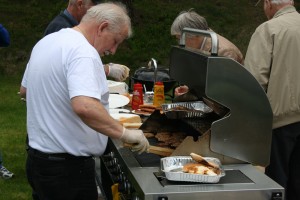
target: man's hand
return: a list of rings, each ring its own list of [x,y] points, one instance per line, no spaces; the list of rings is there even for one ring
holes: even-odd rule
[[[132,149],[134,151],[138,151],[139,154],[143,152],[148,150],[149,148],[149,143],[144,134],[141,130],[133,130],[124,128],[123,133],[120,139],[122,142],[126,143],[133,144]]]
[[[108,76],[112,78],[117,81],[123,81],[127,79],[128,78],[130,69],[127,66],[118,64],[111,63],[109,64],[108,65],[109,69],[108,72]]]
[[[180,87],[175,88],[175,96],[179,96],[184,94],[188,92],[189,90],[188,86],[184,85],[182,86],[178,86]]]

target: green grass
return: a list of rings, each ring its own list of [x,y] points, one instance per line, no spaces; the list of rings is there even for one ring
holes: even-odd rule
[[[10,170],[15,173],[15,177],[10,180],[4,180],[0,178],[0,200],[14,200],[31,199],[30,195],[31,191],[26,179],[25,170],[25,161],[26,157],[25,146],[26,126],[25,122],[26,118],[26,107],[17,94],[20,84],[22,76],[32,48],[37,41],[42,37],[44,30],[51,19],[59,13],[66,5],[68,1],[62,0],[53,0],[49,1],[43,0],[0,0],[0,21],[9,31],[11,35],[11,43],[10,47],[0,49],[0,149],[2,152],[5,166]],[[180,11],[192,8],[207,19],[210,27],[218,33],[226,37],[238,46],[245,56],[248,43],[252,33],[259,24],[266,20],[261,4],[256,7],[254,6],[257,0],[134,0],[133,8],[134,12],[133,25],[134,36],[122,44],[115,55],[103,58],[104,62],[110,62],[123,63],[131,68],[131,74],[138,68],[145,65],[151,58],[155,58],[159,64],[168,66],[169,60],[169,54],[171,46],[176,44],[175,39],[170,36],[170,27],[173,21]],[[300,3],[295,2],[297,8],[300,9]]]
[[[8,180],[4,180],[0,177],[0,200],[23,200],[30,199],[30,190],[25,174],[25,162],[26,154],[25,147],[26,125],[25,119],[26,113],[26,108],[25,103],[20,101],[19,95],[17,95],[18,89],[19,91],[20,81],[18,78],[6,77],[0,76],[0,86],[1,84],[0,93],[0,126],[0,150],[2,151],[3,163],[5,167],[6,167],[16,175],[13,178]]]

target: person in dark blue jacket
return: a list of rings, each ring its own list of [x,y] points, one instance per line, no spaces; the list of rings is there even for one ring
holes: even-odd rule
[[[63,28],[71,28],[78,25],[81,20],[83,16],[89,8],[99,3],[100,3],[100,1],[94,0],[69,0],[68,7],[53,19],[49,24],[46,29],[44,33],[44,37],[45,36],[51,33],[56,32]]]
[[[9,46],[10,42],[10,38],[9,33],[5,27],[1,24],[0,25],[0,47],[5,47]],[[2,165],[3,163],[2,155],[0,150],[0,177],[7,179],[12,178],[14,174],[8,170]]]
[[[5,27],[1,24],[0,25],[0,47],[8,47],[10,43],[10,38],[9,33]]]
[[[56,32],[64,28],[71,28],[78,25],[82,18],[89,8],[102,2],[104,1],[94,0],[69,0],[68,7],[53,19],[49,24],[46,29],[44,33],[44,37],[45,36],[54,32]],[[105,71],[107,76],[115,80],[116,81],[123,81],[127,79],[129,75],[129,71],[130,71],[128,67],[124,65],[112,63],[109,63],[104,65]]]

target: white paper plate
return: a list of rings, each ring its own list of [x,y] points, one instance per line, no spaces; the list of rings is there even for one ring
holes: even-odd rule
[[[138,116],[136,114],[132,114],[122,113],[117,113],[119,114],[113,113],[115,114],[110,114],[112,118],[117,119],[115,120],[120,120],[120,118],[129,118],[134,116]]]
[[[123,94],[128,93],[128,85],[124,82],[120,82],[109,80],[107,80],[108,84],[109,91],[110,93],[114,93]]]
[[[151,113],[147,114],[149,113],[145,114],[147,113],[136,113],[136,110],[132,110],[132,113],[136,114],[136,115],[149,116],[151,115]]]
[[[109,99],[109,108],[117,108],[122,107],[126,105],[130,102],[129,98],[123,95],[115,94],[110,94]]]
[[[126,109],[112,108],[113,109],[109,109],[109,113],[112,114],[119,114],[121,112],[122,113],[126,113],[124,114],[129,113],[130,113],[130,110]]]

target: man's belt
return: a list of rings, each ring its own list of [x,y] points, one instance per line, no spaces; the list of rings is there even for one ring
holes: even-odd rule
[[[38,150],[34,149],[30,147],[29,148],[28,153],[32,155],[38,156],[38,157],[50,160],[83,160],[90,159],[93,157],[91,156],[76,156],[66,153],[45,153]]]

